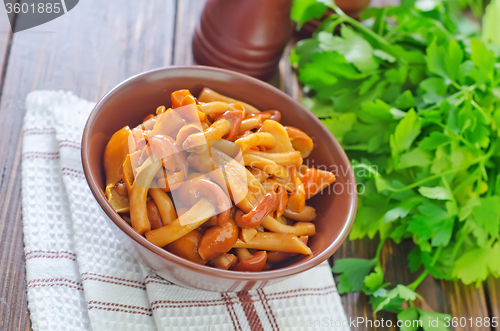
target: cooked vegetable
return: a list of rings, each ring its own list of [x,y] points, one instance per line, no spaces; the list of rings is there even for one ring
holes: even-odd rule
[[[172,108],[158,107],[154,113],[145,117],[143,122],[133,129],[125,127],[112,136],[103,155],[106,174],[106,191],[109,203],[134,229],[152,243],[192,262],[235,271],[261,271],[273,268],[272,263],[267,261],[267,250],[288,252],[288,255],[279,255],[283,259],[298,254],[313,254],[304,238],[315,234],[315,225],[309,221],[314,220],[315,208],[306,205],[306,200],[312,197],[310,185],[318,184],[322,189],[331,184],[335,177],[331,172],[320,183],[302,174],[311,170],[302,161],[313,149],[312,139],[305,133],[294,127],[285,127],[280,123],[281,113],[277,110],[260,111],[249,105],[205,88],[197,99],[187,90],[176,90],[171,95]],[[300,178],[306,178],[308,195]],[[248,251],[246,247],[265,251],[255,253]],[[285,216],[286,208],[290,208],[290,219]]]

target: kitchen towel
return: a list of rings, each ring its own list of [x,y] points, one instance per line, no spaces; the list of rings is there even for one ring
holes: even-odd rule
[[[94,104],[79,98],[70,92],[56,91],[34,91],[27,96],[23,135],[22,160],[22,207],[29,308],[33,330],[121,330],[234,330],[238,331],[255,330],[348,330],[346,317],[330,269],[327,262],[281,283],[258,290],[233,293],[218,293],[183,288],[159,277],[132,256],[114,234],[88,187],[81,165],[81,138],[84,126]]]

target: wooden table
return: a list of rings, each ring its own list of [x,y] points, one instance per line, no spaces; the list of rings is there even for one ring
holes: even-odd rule
[[[12,35],[4,7],[0,8],[0,206],[0,331],[30,329],[26,292],[21,210],[21,154],[22,128],[25,97],[30,91],[40,89],[60,89],[73,91],[83,98],[96,101],[115,85],[128,77],[152,68],[192,63],[191,36],[203,5],[204,0],[151,0],[147,1],[99,0],[82,0],[72,11],[53,21],[38,27]],[[421,304],[424,308],[451,314],[457,317],[471,317],[500,316],[500,282],[492,279],[481,287],[467,286],[453,282],[437,281],[427,278],[418,290],[427,301]],[[407,284],[414,279],[405,266],[407,250],[388,243],[384,249],[383,260],[389,281]],[[297,99],[301,94],[300,87],[287,61],[288,48],[281,62],[279,73],[270,82]],[[352,294],[342,297],[348,317],[395,318],[393,314],[380,314],[374,317],[364,295]],[[372,257],[377,243],[366,241],[346,242],[333,259],[345,257]],[[475,328],[469,330],[486,330],[486,328]]]

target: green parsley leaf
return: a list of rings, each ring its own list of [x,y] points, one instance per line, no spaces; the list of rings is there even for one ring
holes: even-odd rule
[[[302,105],[303,105],[307,108],[316,116],[320,118],[324,118],[335,115],[335,111],[333,109],[331,102],[322,101],[317,99],[318,98],[302,98],[301,101]],[[352,124],[348,129],[347,131],[351,129]]]
[[[341,274],[338,278],[339,282],[337,286],[339,293],[345,293],[355,291],[360,291],[364,284],[364,279],[377,264],[376,260],[370,260],[354,258],[344,258],[336,261],[334,267],[332,268],[332,272]]]
[[[419,192],[421,195],[430,199],[445,200],[453,200],[452,192],[447,188],[441,186],[433,187],[425,187],[423,186],[419,188]]]
[[[401,155],[400,160],[398,166],[399,169],[404,169],[414,167],[427,167],[431,162],[430,156],[423,150],[419,148],[414,149]]]
[[[455,267],[453,269],[453,276],[457,277],[465,284],[469,284],[486,280],[488,276],[489,266],[490,260],[498,259],[498,256],[492,255],[496,252],[491,248],[485,247],[471,250],[462,255],[455,263]]]
[[[326,127],[331,131],[334,136],[340,143],[343,141],[345,134],[351,130],[353,126],[356,121],[356,116],[352,113],[347,113],[341,115],[337,117],[332,117],[323,121]]]
[[[341,30],[341,37],[335,37],[326,32],[321,32],[317,35],[320,42],[320,47],[326,51],[336,51],[344,56],[347,61],[354,64],[360,72],[372,71],[378,68],[378,64],[373,55],[373,48],[367,41],[357,34],[350,28],[344,25]]]
[[[417,331],[419,328],[419,321],[420,321],[419,317],[420,315],[417,309],[418,308],[411,307],[413,308],[409,308],[402,311],[397,315],[398,321],[401,321],[401,325],[400,330],[403,331]]]
[[[462,62],[464,54],[457,42],[454,40],[450,40],[449,43],[439,46],[436,38],[427,49],[427,66],[429,71],[449,80],[454,81],[457,75],[459,66]]]
[[[422,326],[425,331],[450,331],[446,326],[446,322],[445,318],[451,318],[451,316],[447,314],[438,313],[425,311],[419,309],[420,319],[422,322]]]
[[[393,144],[395,149],[398,154],[405,151],[409,149],[413,142],[420,133],[421,131],[421,124],[414,110],[412,108],[406,115],[398,124],[395,131],[394,135]]]
[[[384,277],[384,273],[381,266],[377,265],[374,270],[375,271],[371,273],[364,278],[364,284],[363,291],[366,293],[371,294],[378,290],[381,287],[383,283]]]
[[[298,23],[298,29],[300,29],[303,24],[311,19],[315,18],[318,19],[326,12],[327,8],[325,5],[315,0],[294,0],[291,12],[291,19]]]
[[[428,151],[433,150],[443,145],[450,143],[450,142],[454,140],[449,136],[441,132],[437,131],[432,131],[430,135],[424,138],[420,141],[419,146],[420,148]]]
[[[483,30],[482,33],[482,38],[485,43],[491,42],[495,43],[500,46],[500,34],[497,32],[500,31],[500,1],[496,0],[492,0],[490,4],[487,7],[485,13],[483,17],[482,26]]]

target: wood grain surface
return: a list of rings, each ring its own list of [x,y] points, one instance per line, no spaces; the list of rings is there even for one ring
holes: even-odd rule
[[[127,78],[143,71],[172,64],[176,0],[127,1],[125,6],[123,0],[86,0],[80,2],[72,11],[57,19],[38,27],[14,34],[12,41],[0,102],[0,199],[1,203],[0,242],[0,331],[29,329],[30,324],[27,308],[21,213],[21,158],[22,128],[25,98],[30,91],[40,89],[60,89],[72,91],[84,98],[96,101],[115,85]],[[6,18],[5,12],[0,12],[0,18]]]
[[[25,98],[30,91],[40,89],[60,89],[72,91],[81,97],[96,101],[119,82],[137,73],[161,66],[192,64],[191,38],[204,4],[204,0],[169,0],[127,1],[126,6],[123,0],[86,0],[80,2],[76,8],[62,17],[38,27],[12,35],[4,7],[0,6],[0,199],[0,331],[30,330],[26,291],[21,212],[21,158],[22,126]],[[428,277],[417,290],[427,301],[418,303],[422,308],[451,314],[457,317],[473,317],[500,316],[500,281],[492,278],[483,286],[477,288],[454,282],[436,281]],[[406,256],[412,244],[396,245],[388,242],[383,249],[382,260],[389,282],[410,284],[419,274],[411,274],[406,267]],[[280,63],[279,70],[269,82],[297,99],[302,96],[301,88],[288,61],[289,45]],[[341,297],[348,317],[382,318],[395,320],[394,314],[373,314],[365,296],[361,294],[349,294]],[[375,256],[376,241],[363,240],[352,242],[346,242],[331,260],[347,257],[371,257]],[[463,330],[489,330],[493,328],[482,328],[463,328]],[[361,326],[355,330],[379,330]]]

